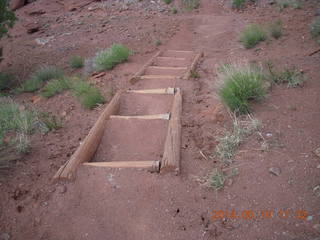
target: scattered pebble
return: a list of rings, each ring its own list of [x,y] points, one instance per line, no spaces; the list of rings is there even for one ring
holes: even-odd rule
[[[275,175],[275,176],[279,176],[281,173],[281,169],[277,167],[270,167],[269,170],[269,172]]]

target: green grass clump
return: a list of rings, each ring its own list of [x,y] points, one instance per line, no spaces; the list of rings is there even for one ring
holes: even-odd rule
[[[240,9],[242,8],[246,0],[232,0],[232,7],[239,10]]]
[[[282,24],[281,20],[278,20],[274,22],[269,25],[269,30],[270,34],[273,38],[278,39],[282,36]]]
[[[269,79],[270,79],[272,83],[277,84],[287,83],[288,85],[288,87],[292,87],[294,88],[302,85],[305,80],[305,79],[302,73],[295,68],[287,68],[281,71],[276,70],[272,62],[267,62],[267,64]]]
[[[46,81],[53,79],[59,79],[63,77],[64,75],[63,71],[53,66],[46,66],[48,67],[43,67],[39,70],[34,73],[29,79],[24,82],[19,90],[19,91],[26,92],[33,92],[41,88]]]
[[[70,88],[70,81],[68,78],[64,77],[60,79],[54,79],[48,82],[41,91],[41,95],[44,97],[49,98],[61,92]]]
[[[248,64],[234,64],[224,68],[223,72],[218,72],[218,76],[219,88],[218,93],[221,100],[231,111],[240,114],[246,113],[250,112],[249,101],[254,100],[260,100],[265,96],[266,92],[263,86],[264,75],[260,68],[252,66]]]
[[[13,81],[13,76],[7,73],[0,73],[0,91],[3,90],[10,89],[12,87]]]
[[[227,178],[225,174],[220,170],[216,169],[214,169],[210,175],[209,182],[210,182],[210,186],[216,190],[218,190],[222,189]]]
[[[74,94],[76,97],[84,107],[88,109],[92,109],[96,107],[99,104],[101,104],[105,102],[105,100],[98,89],[90,85],[90,84],[83,80],[75,80],[72,84],[72,90]]]
[[[155,41],[155,45],[158,46],[162,45],[161,39],[160,41],[159,39]]]
[[[294,0],[277,0],[277,6],[278,6],[280,11],[282,11],[286,8],[291,7],[295,9],[301,9],[302,5],[300,1]]]
[[[114,44],[109,48],[105,50],[101,51],[97,53],[93,60],[93,66],[94,70],[98,71],[109,70],[111,69],[118,64],[123,62],[127,60],[130,54],[130,50],[124,46],[120,44]]]
[[[185,8],[188,10],[198,9],[200,5],[200,0],[182,0],[182,2]]]
[[[250,24],[245,27],[240,34],[240,41],[243,45],[244,47],[248,49],[253,47],[259,43],[260,42],[265,40],[266,38],[266,34],[262,27],[256,24]]]
[[[84,59],[82,57],[78,56],[72,56],[69,61],[70,66],[75,69],[82,68],[84,65]]]
[[[163,0],[166,4],[170,4],[172,1],[173,0]]]
[[[178,12],[177,8],[175,7],[174,6],[171,10],[173,14],[177,14]]]
[[[313,38],[319,37],[320,35],[320,17],[317,17],[312,23],[310,27],[310,33]]]

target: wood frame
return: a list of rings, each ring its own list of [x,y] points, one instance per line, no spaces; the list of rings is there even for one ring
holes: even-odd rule
[[[180,171],[180,157],[181,135],[181,125],[182,103],[182,95],[181,90],[177,87],[176,91],[173,104],[172,106],[171,117],[170,119],[165,142],[164,154],[161,163],[161,167],[160,171],[165,172],[173,170],[177,175]]]
[[[121,92],[118,92],[107,106],[100,116],[91,130],[82,143],[68,161],[63,165],[60,168],[54,176],[53,180],[61,180],[66,179],[71,180],[75,178],[75,173],[78,165],[84,162],[88,162],[92,158],[96,151],[99,145],[104,133],[105,127],[106,129],[106,124],[111,115],[115,114],[119,111],[120,101]]]

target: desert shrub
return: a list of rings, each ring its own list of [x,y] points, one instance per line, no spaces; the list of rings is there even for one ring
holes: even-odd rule
[[[248,63],[240,64],[233,64],[228,67],[224,68],[224,71],[218,73],[218,93],[221,100],[232,112],[239,114],[248,113],[250,110],[249,105],[249,101],[254,100],[260,100],[265,96],[266,92],[263,86],[264,75],[259,67],[249,65]]]
[[[10,10],[9,10],[7,5],[7,1],[3,0],[1,0],[0,3],[0,38],[1,38],[7,34],[9,28],[13,27],[14,24],[16,20],[15,14]]]
[[[166,4],[170,4],[172,1],[173,0],[163,0]]]
[[[278,6],[280,11],[281,11],[286,8],[291,7],[295,9],[300,9],[302,6],[301,2],[297,0],[277,0],[277,6]]]
[[[273,38],[278,39],[282,36],[282,24],[281,20],[278,20],[274,22],[269,25],[269,30],[270,34]]]
[[[159,39],[155,41],[155,45],[158,46],[162,45],[161,39],[160,41]]]
[[[312,37],[315,38],[320,36],[320,17],[316,17],[318,18],[315,18],[310,27],[310,32]]]
[[[25,92],[33,92],[41,88],[46,81],[53,79],[59,79],[63,77],[64,75],[63,71],[53,66],[45,66],[40,69],[33,74],[29,79],[24,82],[19,90]]]
[[[232,163],[232,159],[238,147],[243,141],[246,137],[259,129],[261,124],[258,120],[249,115],[244,120],[240,120],[236,117],[233,118],[233,129],[230,131],[225,132],[224,136],[216,138],[219,142],[215,149],[215,153],[222,163],[227,164],[228,164]]]
[[[268,76],[272,83],[277,84],[287,83],[289,88],[290,87],[295,87],[302,86],[302,85],[305,80],[305,79],[302,73],[300,72],[295,68],[285,68],[284,70],[280,71],[274,68],[274,67],[273,63],[269,61],[268,63],[267,61]]]
[[[241,9],[242,8],[244,3],[245,3],[246,0],[232,0],[232,7],[236,9]]]
[[[90,85],[90,84],[83,80],[74,80],[72,83],[72,90],[74,94],[81,104],[86,108],[91,109],[95,108],[98,104],[101,104],[105,102],[105,100],[98,89]]]
[[[200,0],[182,0],[182,2],[184,6],[187,10],[191,10],[199,8],[200,4]]]
[[[7,73],[0,73],[0,91],[3,90],[11,88],[13,84],[13,76]]]
[[[260,25],[255,24],[251,24],[246,26],[245,27],[240,34],[240,41],[243,45],[244,47],[248,49],[253,47],[259,43],[260,41],[264,41],[266,38],[266,34],[265,32]]]
[[[44,97],[49,98],[61,92],[70,88],[70,81],[68,78],[64,77],[59,79],[54,79],[48,82],[41,91],[41,95]]]
[[[84,59],[82,57],[78,56],[72,56],[69,61],[70,66],[75,69],[82,68],[84,65]]]
[[[124,46],[120,44],[114,44],[109,48],[101,51],[97,53],[93,60],[93,66],[94,70],[98,71],[109,70],[111,69],[118,64],[123,62],[127,60],[130,54],[130,50]]]
[[[177,8],[175,7],[174,6],[171,10],[173,14],[177,14],[178,12]]]

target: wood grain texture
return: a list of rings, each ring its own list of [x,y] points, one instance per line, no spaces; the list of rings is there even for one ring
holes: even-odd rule
[[[180,156],[181,134],[181,125],[182,103],[182,95],[181,90],[177,87],[172,108],[171,115],[168,128],[165,144],[164,153],[163,157],[161,161],[161,172],[174,171],[178,174],[180,171]]]
[[[152,172],[159,172],[160,168],[160,162],[158,161],[115,161],[111,162],[91,162],[83,163],[83,165],[88,166],[98,167],[117,168],[135,168],[146,169]]]

